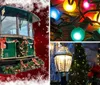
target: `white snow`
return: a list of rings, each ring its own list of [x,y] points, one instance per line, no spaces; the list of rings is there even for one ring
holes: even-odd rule
[[[0,5],[6,5],[6,4],[17,7],[22,8],[29,11],[32,11],[34,8],[33,4],[36,3],[38,8],[37,11],[38,13],[39,11],[40,10],[47,7],[48,5],[49,7],[49,0],[1,0],[0,3]]]

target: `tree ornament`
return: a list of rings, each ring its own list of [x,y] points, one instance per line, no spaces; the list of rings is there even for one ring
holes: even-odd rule
[[[39,66],[39,64],[35,58],[32,58],[32,60],[35,64],[35,65]]]
[[[5,13],[5,8],[3,8],[2,11],[2,17]]]

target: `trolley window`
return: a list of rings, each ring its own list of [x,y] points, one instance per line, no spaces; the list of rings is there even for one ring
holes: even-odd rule
[[[30,33],[30,37],[33,38],[34,36],[33,35],[34,33],[32,27],[32,23],[29,23],[30,32],[28,33]]]
[[[28,22],[27,21],[23,19],[19,19],[19,35],[28,36]]]
[[[16,17],[3,16],[1,16],[2,23],[1,32],[3,34],[16,34]]]

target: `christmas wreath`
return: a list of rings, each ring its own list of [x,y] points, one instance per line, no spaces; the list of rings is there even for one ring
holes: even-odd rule
[[[25,38],[24,40],[20,40],[19,42],[18,39],[16,43],[17,51],[17,55],[18,57],[27,56],[28,50],[28,42]]]

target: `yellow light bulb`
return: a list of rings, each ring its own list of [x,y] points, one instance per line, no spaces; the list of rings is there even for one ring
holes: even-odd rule
[[[98,20],[97,21],[98,12],[94,15],[93,20],[99,22],[100,24],[100,14]],[[97,23],[94,25],[99,25]]]
[[[69,12],[73,12],[76,8],[76,4],[75,0],[71,6],[68,2],[68,0],[65,0],[63,4],[63,7],[65,11]],[[72,1],[73,0],[71,0],[71,1]]]

